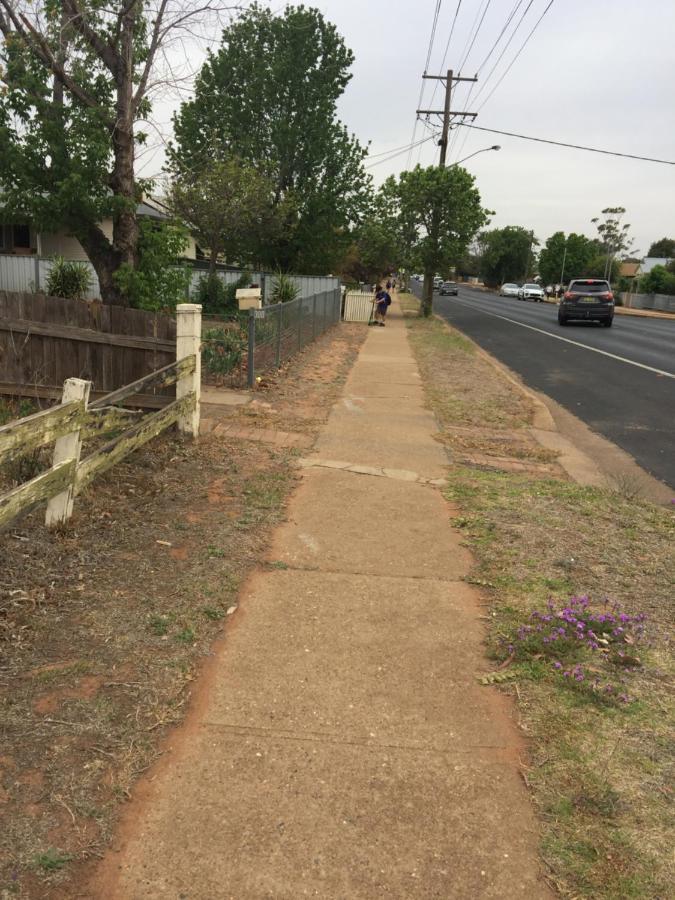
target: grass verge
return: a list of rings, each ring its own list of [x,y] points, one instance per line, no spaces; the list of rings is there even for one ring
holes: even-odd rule
[[[553,883],[564,897],[665,899],[675,878],[672,866],[673,715],[669,689],[674,671],[667,632],[673,617],[675,558],[675,518],[672,511],[612,491],[582,487],[567,480],[551,458],[542,472],[541,459],[525,433],[532,412],[528,400],[467,344],[461,335],[437,320],[410,319],[410,337],[424,380],[427,395],[454,463],[446,495],[462,511],[455,521],[478,560],[470,580],[481,585],[490,609],[487,650],[508,680],[501,687],[517,699],[521,724],[530,740],[531,760],[523,773],[543,823],[542,853]],[[613,609],[604,599],[620,604],[621,613],[645,615],[644,637],[606,631],[596,652],[576,641],[568,653],[570,677],[561,675],[568,663],[561,647],[542,642],[550,625],[536,633],[535,609],[545,615],[551,602],[554,622],[571,597],[583,595],[599,610]],[[585,679],[576,681],[572,666],[583,660]],[[478,445],[484,449],[479,465],[470,460]],[[602,687],[611,682],[613,694],[607,697]],[[508,460],[517,460],[521,469],[512,471]],[[558,656],[563,660],[560,672],[553,667]],[[629,702],[614,701],[620,692]]]

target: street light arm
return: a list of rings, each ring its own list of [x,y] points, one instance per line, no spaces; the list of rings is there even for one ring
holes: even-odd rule
[[[479,154],[483,152],[496,151],[501,149],[501,145],[493,145],[493,146],[481,149],[474,152],[468,156],[448,166],[450,168],[461,164],[474,156]]]

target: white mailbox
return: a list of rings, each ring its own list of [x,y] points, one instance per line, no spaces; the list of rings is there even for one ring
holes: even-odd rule
[[[249,288],[237,289],[236,296],[239,310],[258,309],[262,307],[262,291],[259,286],[254,288]]]

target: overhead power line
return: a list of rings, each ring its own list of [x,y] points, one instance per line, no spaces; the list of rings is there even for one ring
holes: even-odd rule
[[[529,0],[525,9],[486,78],[485,78],[473,102],[476,104],[487,88],[494,73],[520,28],[524,20],[533,4],[534,0]],[[478,108],[478,113],[484,107],[508,73],[522,52],[554,1],[550,1],[511,61],[490,92]],[[483,67],[498,44],[521,5],[520,1],[512,10],[502,31],[480,68]],[[468,138],[469,132],[465,132],[463,140],[457,152],[457,160],[462,154]],[[467,97],[467,105],[469,100]]]
[[[520,28],[535,0],[529,0],[528,4],[519,19],[516,25],[500,53],[494,64],[487,75],[483,80],[481,87],[475,99],[479,100],[494,73]],[[481,68],[487,61],[487,57],[481,65]]]
[[[373,154],[368,154],[368,159],[373,159],[384,156],[387,156],[393,153],[397,153],[400,151],[405,151],[417,145],[408,143],[396,148],[392,148],[388,150]]]
[[[491,4],[491,0],[488,0],[483,10],[482,15],[474,32],[469,44],[462,57],[459,66],[460,73],[466,64],[482,26],[486,15]]]
[[[527,45],[537,28],[552,6],[555,0],[550,0],[546,7],[512,60],[500,77],[495,85],[478,109],[480,111],[490,99],[502,82]]]
[[[398,149],[397,151],[392,151],[390,155],[369,164],[364,165],[364,168],[369,169],[373,167],[389,161],[409,151],[412,152],[412,150],[419,146],[420,147],[429,141],[437,139],[438,134],[434,133],[416,142]]]
[[[496,49],[514,17],[524,0],[517,0],[513,8],[499,34],[486,56],[478,67],[477,73],[480,73],[492,54]]]
[[[596,148],[532,136],[484,127],[473,124],[461,123],[462,127],[510,137],[574,149],[606,155],[675,166],[675,160],[668,160],[648,157],[640,155]]]
[[[497,48],[508,29],[514,17],[524,0],[517,0],[514,5],[498,35],[492,46],[476,70],[476,74],[479,75]],[[455,129],[452,134],[449,147],[449,153],[452,154],[455,150],[455,146],[458,141],[458,133]],[[470,87],[465,103],[465,111],[468,110],[471,99],[476,86],[474,82]],[[464,140],[456,155],[456,159],[459,159],[463,152],[464,144],[469,133],[466,131]],[[484,84],[480,90],[478,96],[484,91]],[[486,80],[489,80],[490,76],[489,74]],[[494,71],[495,65],[490,74]]]
[[[433,18],[431,31],[428,46],[424,72],[426,74],[429,64],[433,48],[440,11],[442,4],[442,0],[437,0]],[[411,140],[411,148],[408,160],[408,168],[410,165],[412,150],[412,145],[414,144],[417,131],[417,117],[415,118]],[[417,106],[420,107],[422,102],[425,84],[422,80]]]

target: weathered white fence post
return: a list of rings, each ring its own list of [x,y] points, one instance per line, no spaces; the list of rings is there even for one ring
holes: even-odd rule
[[[178,423],[179,430],[196,438],[199,434],[200,416],[201,358],[200,348],[201,344],[201,324],[202,306],[198,304],[180,304],[176,306],[177,316],[177,328],[176,355],[177,361],[193,354],[195,358],[195,368],[194,372],[179,379],[176,385],[176,399],[180,399],[193,391],[195,395],[194,408],[179,418]]]
[[[74,497],[75,472],[72,484],[65,490],[51,498],[48,502],[46,513],[45,524],[50,527],[68,520],[72,514]],[[69,460],[74,460],[76,464],[79,462],[81,450],[80,423],[78,423],[74,431],[58,438],[55,442],[52,465],[56,465]],[[70,378],[65,381],[63,390],[62,403],[83,400],[85,409],[87,405],[92,382],[76,378]]]

